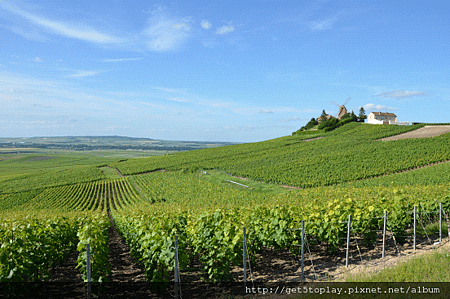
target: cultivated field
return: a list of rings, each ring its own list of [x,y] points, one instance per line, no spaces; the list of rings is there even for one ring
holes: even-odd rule
[[[350,123],[332,132],[308,132],[257,143],[234,145],[145,158],[131,158],[68,152],[4,153],[0,162],[0,281],[64,281],[79,282],[87,279],[87,243],[92,247],[92,280],[118,282],[158,282],[157,287],[174,281],[175,249],[175,236],[178,236],[178,258],[181,282],[208,282],[243,281],[243,228],[246,227],[247,277],[258,282],[279,281],[300,282],[299,248],[302,242],[301,223],[305,221],[305,281],[343,279],[343,271],[381,259],[384,220],[383,215],[386,210],[386,261],[413,253],[414,226],[416,230],[417,252],[440,246],[446,242],[446,218],[450,210],[450,163],[443,163],[415,170],[415,168],[450,160],[450,134],[424,139],[408,139],[382,143],[376,140],[424,127],[420,125],[405,127]],[[443,208],[444,241],[438,245],[440,236],[437,227],[440,202]],[[345,267],[348,235],[349,237],[349,268]],[[417,210],[416,228],[414,224],[414,206]],[[351,235],[347,234],[351,216]],[[280,188],[281,184],[298,188]]]
[[[445,134],[450,133],[450,125],[436,125],[434,126],[425,126],[416,130],[398,135],[380,139],[382,141],[387,141],[404,139],[417,138],[427,138],[439,136],[443,134]]]

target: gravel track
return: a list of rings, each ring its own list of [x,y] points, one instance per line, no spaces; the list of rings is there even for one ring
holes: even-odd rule
[[[385,138],[379,139],[379,141],[388,141],[404,139],[419,138],[428,138],[437,136],[448,133],[450,132],[450,125],[437,125],[433,126],[428,126],[422,127],[416,130],[401,134]]]

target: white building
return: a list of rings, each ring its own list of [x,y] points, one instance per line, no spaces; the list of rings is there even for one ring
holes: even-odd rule
[[[399,122],[397,121],[397,117],[395,114],[386,112],[372,112],[368,115],[367,122],[367,123],[372,124],[390,124],[405,125],[409,125],[409,122]]]

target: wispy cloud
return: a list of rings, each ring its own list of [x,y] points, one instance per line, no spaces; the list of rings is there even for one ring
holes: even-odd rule
[[[260,112],[261,113],[265,114],[268,113],[275,113],[273,111],[266,109],[261,109]]]
[[[221,27],[216,30],[215,34],[222,35],[230,33],[234,31],[235,29],[236,28],[232,25],[225,25]]]
[[[148,50],[160,52],[175,50],[179,48],[190,36],[191,28],[190,24],[191,22],[190,18],[180,18],[168,16],[165,12],[163,8],[160,7],[152,12],[147,27],[143,32],[144,42]]]
[[[27,31],[22,28],[23,27],[15,26],[8,26],[0,25],[0,27],[7,29],[23,37],[28,40],[42,42],[49,40],[44,36],[35,30],[32,29]]]
[[[406,91],[394,90],[396,91],[384,92],[380,93],[375,95],[375,96],[387,98],[392,98],[399,99],[410,98],[415,97],[428,95],[427,92],[421,91]]]
[[[370,103],[363,106],[363,108],[367,111],[387,111],[400,110],[397,108],[395,108],[382,105],[377,105]]]
[[[328,30],[332,28],[334,23],[339,19],[336,17],[331,17],[333,18],[325,19],[326,20],[315,21],[309,22],[309,27],[310,29],[315,31],[317,30],[319,31]]]
[[[66,37],[78,39],[98,44],[102,44],[121,43],[125,41],[120,38],[103,33],[98,32],[97,30],[93,29],[88,26],[83,25],[65,24],[67,23],[52,20],[42,17],[36,15],[25,11],[13,4],[5,1],[0,1],[0,7],[9,11],[24,18],[35,25],[42,27],[52,32]]]
[[[37,57],[32,61],[37,62],[43,62],[43,60],[41,58]]]
[[[180,89],[176,89],[163,87],[157,86],[153,86],[153,88],[164,92],[173,93],[182,94],[186,94],[186,92]]]
[[[202,20],[200,24],[203,29],[210,29],[212,26],[212,24],[206,20]]]
[[[185,103],[190,102],[191,102],[191,100],[186,98],[176,97],[172,98],[167,99],[170,101],[181,102]]]
[[[286,118],[278,119],[278,121],[283,122],[301,121],[309,121],[309,119],[304,119],[297,117],[299,116],[293,116],[295,117]]]
[[[110,59],[102,59],[101,62],[118,62],[135,61],[140,60],[144,58],[145,57],[139,57],[135,58],[126,58]]]
[[[79,71],[74,74],[68,75],[68,77],[73,78],[80,78],[84,77],[93,76],[97,75],[99,72],[95,71]]]

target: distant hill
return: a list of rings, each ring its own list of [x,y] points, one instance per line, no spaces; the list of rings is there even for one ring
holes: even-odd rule
[[[0,138],[0,148],[28,148],[51,149],[78,150],[147,150],[170,151],[187,151],[196,149],[200,149],[218,147],[236,143],[224,142],[211,142],[189,141],[177,141],[159,140],[147,138],[140,138],[121,136],[65,136],[63,137],[40,137],[18,138]]]
[[[431,138],[406,139],[386,142],[376,140],[415,130],[425,125],[401,126],[385,126],[351,122],[331,132],[315,131],[304,131],[292,136],[287,136],[261,142],[241,144],[211,149],[206,149],[150,158],[121,160],[121,162],[110,164],[119,169],[124,175],[142,173],[164,169],[169,170],[188,170],[192,171],[212,169],[219,169],[236,176],[283,185],[300,187],[304,188],[331,185],[373,177],[409,169],[437,162],[450,160],[450,153],[448,146],[450,139],[450,133]]]

